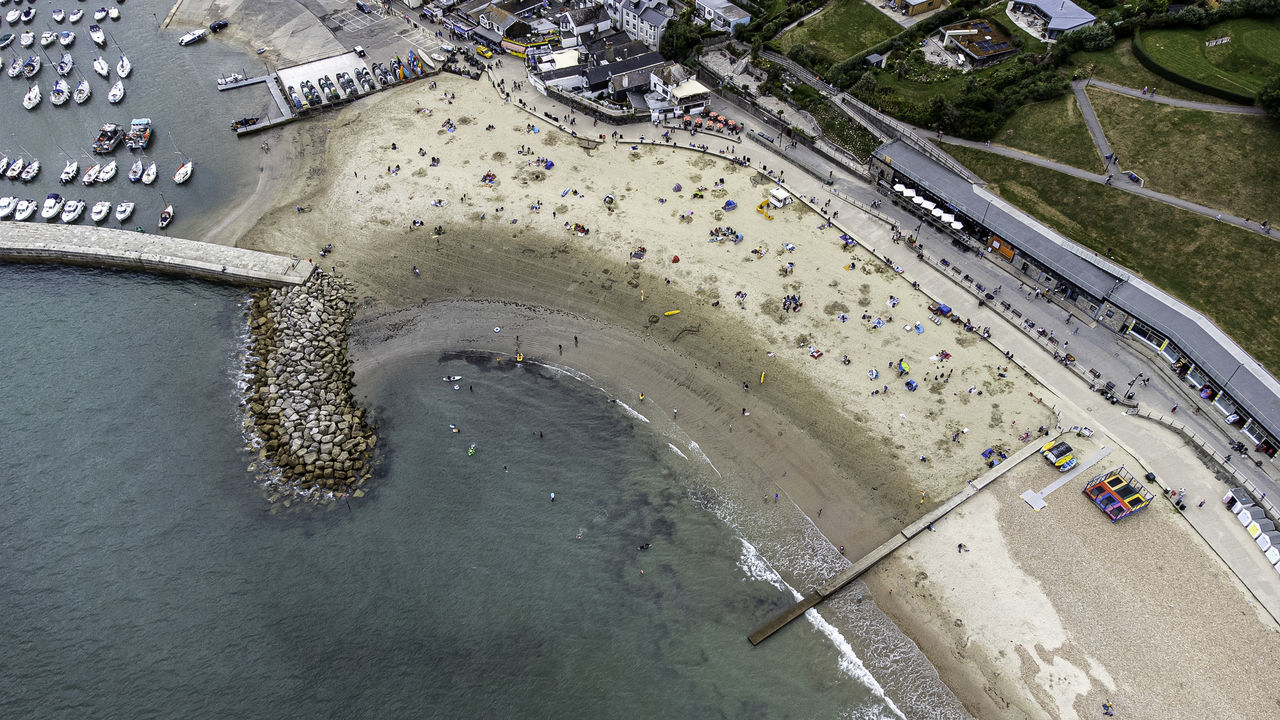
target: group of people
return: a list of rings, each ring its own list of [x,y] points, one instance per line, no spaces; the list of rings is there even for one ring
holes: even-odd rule
[[[782,300],[782,312],[798,312],[803,303],[797,293],[792,295],[786,295]]]

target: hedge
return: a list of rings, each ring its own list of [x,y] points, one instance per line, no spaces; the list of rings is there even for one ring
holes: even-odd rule
[[[1236,103],[1244,105],[1254,105],[1255,97],[1234,92],[1214,86],[1189,78],[1161,65],[1148,55],[1143,44],[1141,31],[1135,31],[1132,43],[1134,55],[1142,65],[1152,72],[1171,81],[1188,88]]]

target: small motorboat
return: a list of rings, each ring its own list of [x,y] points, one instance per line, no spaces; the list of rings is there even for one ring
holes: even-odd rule
[[[95,24],[91,24],[89,27],[89,32],[91,40],[100,47],[105,47],[105,33],[99,25]]]
[[[66,18],[66,14],[64,10],[59,8],[52,11],[51,16],[54,22],[58,23],[62,23]]]
[[[23,100],[23,107],[30,110],[36,107],[40,102],[42,98],[42,95],[37,84],[33,84]]]
[[[9,165],[9,160],[8,156],[3,156],[0,160],[0,176],[3,176]]]
[[[7,33],[0,37],[0,49],[6,48],[14,42],[18,38],[12,33]]]
[[[71,89],[69,84],[64,78],[59,78],[55,82],[53,87],[50,92],[50,99],[53,105],[58,106],[65,104],[71,95]]]
[[[175,184],[184,184],[191,176],[193,171],[194,165],[193,161],[187,161],[182,164],[175,173],[174,178]]]
[[[47,30],[42,32],[40,39],[40,43],[42,47],[47,47],[52,44],[57,40],[57,33],[51,30]]]
[[[168,205],[160,214],[158,222],[158,227],[162,229],[166,228],[172,221],[174,217],[174,210],[172,205]]]
[[[116,160],[112,160],[101,167],[97,178],[97,182],[102,183],[108,182],[116,176],[118,167]]]
[[[18,77],[22,73],[23,62],[21,57],[16,57],[9,67],[7,71],[9,77],[14,78]]]
[[[73,99],[78,104],[82,104],[88,100],[91,94],[91,87],[87,80],[80,80],[73,92]]]
[[[104,78],[109,78],[110,69],[108,63],[100,55],[95,58],[93,64],[93,68],[98,74]]]
[[[14,215],[14,219],[18,221],[22,221],[27,219],[32,216],[38,207],[37,201],[33,199],[26,199],[19,201],[15,209]]]
[[[82,9],[76,9],[69,14],[68,19],[70,23],[76,23],[80,21],[83,17],[84,13]]]
[[[100,21],[106,18],[108,13],[106,7],[101,7],[94,11],[93,16],[94,21]]]
[[[462,376],[452,375],[441,378],[445,382],[456,382],[462,379]]]
[[[83,213],[85,209],[85,202],[81,200],[68,200],[65,204],[60,217],[61,221],[68,224],[75,222]]]
[[[132,215],[135,205],[133,202],[122,202],[117,205],[114,213],[115,217],[118,221],[123,223]]]
[[[77,160],[72,159],[68,161],[63,171],[60,176],[60,182],[66,184],[74,181],[79,174],[79,166]]]
[[[19,42],[22,47],[31,47],[35,41],[35,36],[33,32],[29,31],[23,31],[19,37]]]
[[[113,104],[119,103],[125,97],[125,88],[122,80],[118,80],[110,89],[108,95],[108,101]]]
[[[6,14],[5,19],[10,25],[14,25],[19,22],[22,10],[16,9],[12,9]]]
[[[157,176],[157,165],[152,161],[142,175],[141,182],[145,185],[151,185],[155,180]]]
[[[91,185],[97,181],[101,168],[99,164],[95,163],[88,168],[84,174],[81,181],[86,186]]]
[[[76,34],[72,31],[68,30],[63,30],[58,35],[58,42],[64,47],[70,47],[74,42],[76,38]]]
[[[131,71],[131,64],[125,55],[122,54],[116,68],[117,74],[122,78],[128,77]]]
[[[23,170],[20,177],[23,183],[27,183],[33,181],[39,173],[41,166],[39,160],[32,160]]]
[[[120,20],[121,16],[120,10],[115,7],[110,7],[107,12],[109,19],[116,21]]]
[[[31,23],[34,19],[36,15],[36,9],[33,7],[28,7],[21,12],[21,21],[27,24]]]
[[[241,73],[231,73],[231,74],[218,78],[216,83],[220,86],[237,83],[247,79],[245,75]]]
[[[210,31],[204,27],[187,33],[180,37],[179,42],[180,46],[189,46],[207,37]]]
[[[72,55],[68,52],[64,52],[55,66],[55,72],[61,77],[66,77],[70,72],[75,64]]]
[[[139,182],[144,171],[144,166],[141,159],[135,161],[128,172],[127,177],[130,182]]]
[[[32,55],[23,64],[22,72],[27,79],[32,78],[42,68],[42,61],[40,56]]]
[[[41,209],[41,215],[42,219],[47,220],[54,219],[62,209],[64,204],[64,200],[58,193],[50,193],[46,198]]]
[[[26,162],[24,158],[18,156],[7,169],[5,173],[5,177],[11,180],[19,178]]]
[[[110,201],[98,201],[91,209],[90,214],[91,220],[96,223],[101,223],[111,214],[112,204]]]
[[[13,214],[19,200],[17,197],[10,196],[8,197],[0,198],[0,219],[7,218]]]

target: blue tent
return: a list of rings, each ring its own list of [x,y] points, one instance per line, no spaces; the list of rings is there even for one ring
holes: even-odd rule
[[[736,209],[737,203],[732,200],[727,200],[723,207],[723,210],[730,211]]]

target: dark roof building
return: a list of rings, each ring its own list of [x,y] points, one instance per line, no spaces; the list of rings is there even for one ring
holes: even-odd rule
[[[980,18],[960,22],[940,28],[944,48],[955,48],[965,55],[968,62],[975,66],[989,65],[1016,54],[1017,50],[1004,32],[988,20]]]

